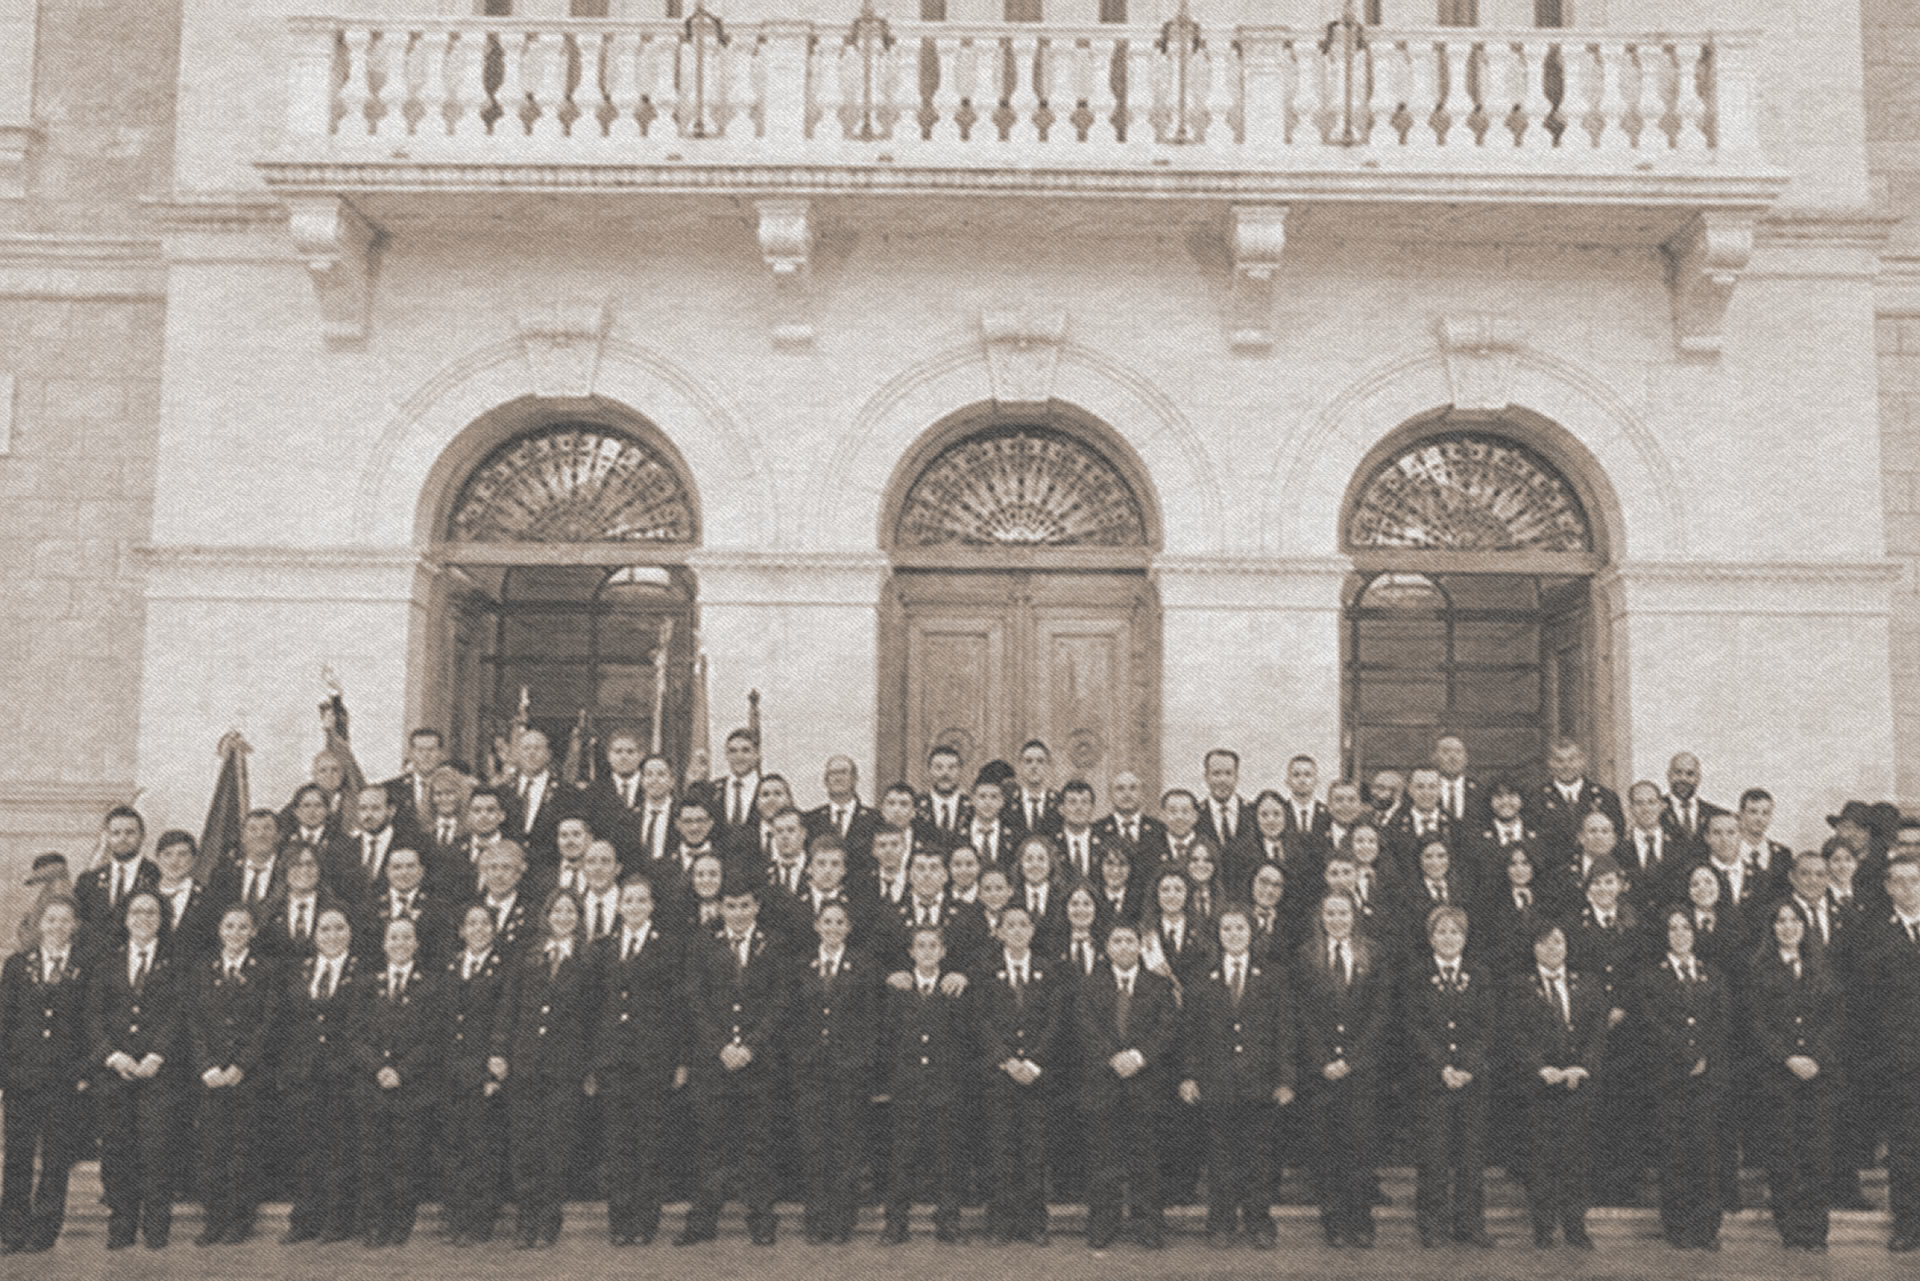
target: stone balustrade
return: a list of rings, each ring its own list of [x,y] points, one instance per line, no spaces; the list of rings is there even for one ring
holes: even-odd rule
[[[1702,176],[1759,169],[1751,35],[1562,30],[1370,29],[1359,42],[1321,31],[1215,26],[1183,15],[1162,26],[890,23],[868,13],[839,26],[796,20],[734,26],[700,10],[683,23],[461,18],[293,18],[287,135],[278,160],[317,163],[691,165],[1037,172],[1068,171],[1298,174],[1329,170],[1448,174]]]

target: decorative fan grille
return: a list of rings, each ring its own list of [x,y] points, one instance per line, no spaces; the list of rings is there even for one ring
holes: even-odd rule
[[[478,542],[690,542],[694,537],[694,521],[688,494],[677,473],[658,454],[634,438],[594,425],[568,424],[512,441],[494,451],[467,481],[455,505],[449,531],[454,540]]]
[[[1371,477],[1348,523],[1349,545],[1358,548],[1412,548],[1483,551],[1528,550],[1580,552],[1593,550],[1592,529],[1581,503],[1567,481],[1539,455],[1509,440],[1489,435],[1465,434],[1427,439],[1391,459]]]
[[[898,543],[908,546],[968,545],[985,546],[1141,546],[1147,542],[1146,523],[1139,502],[1121,473],[1107,459],[1068,435],[1044,428],[1020,427],[974,435],[953,444],[939,454],[916,481],[906,499],[898,527]]]

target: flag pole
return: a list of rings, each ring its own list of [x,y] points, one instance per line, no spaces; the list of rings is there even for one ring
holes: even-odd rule
[[[654,687],[651,720],[650,749],[654,754],[663,751],[663,726],[667,695],[669,654],[674,627],[674,619],[666,618],[660,624],[657,648],[654,655]]]

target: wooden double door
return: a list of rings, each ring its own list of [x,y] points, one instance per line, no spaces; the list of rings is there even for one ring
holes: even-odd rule
[[[1124,769],[1139,773],[1153,795],[1158,787],[1160,620],[1157,598],[1143,572],[905,571],[890,580],[882,647],[881,763],[895,776],[923,787],[927,754],[936,744],[956,747],[962,754],[968,782],[983,764],[995,758],[1015,762],[1021,743],[1038,737],[1053,753],[1055,783],[1085,777],[1104,799],[1111,775]]]

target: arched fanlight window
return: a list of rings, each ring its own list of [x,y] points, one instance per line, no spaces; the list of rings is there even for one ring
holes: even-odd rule
[[[987,547],[1142,547],[1148,544],[1148,527],[1143,508],[1131,485],[1112,462],[1067,432],[1036,426],[1007,426],[970,435],[944,448],[915,480],[904,501],[896,529],[896,544],[907,548],[964,545]]]
[[[1596,543],[1587,513],[1573,487],[1551,464],[1532,450],[1506,438],[1484,433],[1454,433],[1423,439],[1382,463],[1370,476],[1347,522],[1347,541],[1350,548],[1464,551],[1593,552]]]
[[[595,423],[562,423],[510,440],[492,452],[468,478],[454,504],[448,527],[451,540],[473,543],[687,543],[695,538],[695,517],[687,490],[674,465],[635,436]]]

